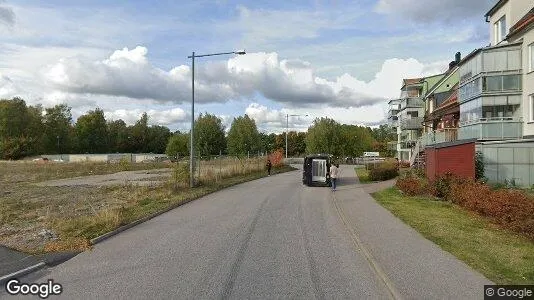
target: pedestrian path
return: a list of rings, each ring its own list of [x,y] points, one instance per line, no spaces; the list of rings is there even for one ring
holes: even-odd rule
[[[350,166],[342,166],[342,177],[339,181],[339,188],[332,195],[333,200],[340,209],[351,230],[358,240],[384,273],[386,279],[403,298],[432,299],[466,299],[483,298],[483,286],[492,282],[449,253],[443,250],[397,218],[387,210],[378,204],[366,191],[364,185],[360,185],[354,171],[350,171]]]

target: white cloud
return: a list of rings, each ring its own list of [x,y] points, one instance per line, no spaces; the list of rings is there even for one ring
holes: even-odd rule
[[[286,114],[299,116],[288,117],[287,122],[287,126],[290,131],[306,131],[308,127],[312,125],[314,119],[324,117],[328,117],[333,119],[342,124],[347,124],[365,126],[373,126],[385,123],[385,118],[386,102],[367,107],[357,108],[344,108],[322,107],[295,109],[280,109],[282,110],[271,109],[263,105],[256,103],[252,103],[246,108],[245,113],[255,120],[260,130],[270,132],[281,133],[286,131]]]
[[[361,107],[375,104],[396,95],[402,78],[409,77],[443,68],[432,65],[427,66],[414,59],[391,59],[384,62],[381,70],[371,82],[362,81],[346,73],[332,81],[316,76],[313,68],[310,63],[299,60],[278,59],[278,53],[263,53],[259,52],[231,58],[225,64],[221,62],[209,62],[201,65],[196,75],[195,94],[198,103],[219,103],[234,99],[243,99],[259,92],[269,99],[291,106],[308,106],[327,104],[333,107]],[[190,101],[190,67],[183,65],[167,71],[157,68],[148,61],[146,48],[139,46],[131,50],[127,48],[115,51],[107,60],[92,62],[78,58],[67,58],[50,67],[45,74],[47,81],[61,91],[72,93],[120,96],[138,99],[153,99],[165,102],[183,103]]]
[[[81,95],[77,94],[67,93],[59,91],[54,91],[52,92],[45,93],[43,97],[37,101],[45,107],[51,107],[60,104],[65,104],[75,109],[90,109],[97,106],[97,101],[85,95]]]
[[[144,112],[146,112],[149,118],[148,125],[156,125],[167,126],[173,124],[190,121],[186,112],[180,108],[174,108],[167,110],[154,110],[152,109],[147,111],[139,109],[128,110],[124,109],[120,109],[112,111],[105,111],[105,116],[107,120],[115,120],[122,119],[126,124],[131,125],[138,121]]]

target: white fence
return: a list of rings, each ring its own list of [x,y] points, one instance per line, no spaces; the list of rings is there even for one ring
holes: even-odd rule
[[[167,155],[163,154],[141,153],[142,154],[126,153],[112,153],[110,154],[68,154],[46,155],[41,155],[41,157],[52,161],[75,162],[120,162],[121,160],[135,163],[160,161],[169,159]]]

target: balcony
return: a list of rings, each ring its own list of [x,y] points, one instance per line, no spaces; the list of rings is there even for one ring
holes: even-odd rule
[[[407,150],[411,149],[416,145],[417,141],[415,140],[405,140],[400,142],[400,146],[401,150]]]
[[[456,128],[444,128],[446,129],[442,129],[431,132],[423,135],[421,142],[422,146],[432,145],[440,143],[449,142],[455,141],[458,140],[458,129]]]
[[[490,140],[497,140],[518,139],[522,138],[523,134],[522,130],[523,128],[523,123],[522,118],[502,117],[498,117],[496,118],[483,118],[473,121],[467,122],[463,122],[460,126],[458,137],[460,139],[467,139]]]
[[[388,126],[389,126],[394,129],[396,129],[398,126],[398,120],[394,117],[392,118],[388,118]],[[396,130],[395,131],[396,133]]]
[[[421,117],[413,117],[415,118],[406,119],[402,119],[400,122],[401,131],[402,130],[415,130],[423,128],[422,123],[425,120]]]
[[[424,102],[422,99],[418,98],[404,98],[401,103],[400,108],[400,110],[402,110],[408,107],[413,108],[420,108],[424,107]]]
[[[398,109],[390,109],[388,112],[388,118],[395,117],[396,117],[399,111]]]

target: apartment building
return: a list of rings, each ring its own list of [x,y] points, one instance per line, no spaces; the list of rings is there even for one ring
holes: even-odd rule
[[[458,99],[460,115],[458,134],[459,142],[476,141],[476,150],[483,154],[485,174],[489,181],[498,182],[511,182],[523,186],[530,186],[534,184],[534,66],[533,58],[534,38],[534,2],[521,0],[500,0],[484,15],[489,25],[490,40],[489,46],[478,49],[466,56],[459,64],[459,78]]]
[[[423,133],[423,127],[425,108],[425,103],[422,99],[428,90],[443,78],[444,74],[429,76],[431,77],[403,79],[400,98],[391,100],[389,102],[388,122],[396,130],[397,136],[397,142],[390,144],[390,150],[397,150],[397,158],[401,161],[411,161],[413,154],[413,150]]]

